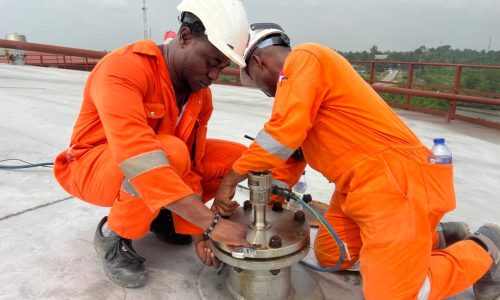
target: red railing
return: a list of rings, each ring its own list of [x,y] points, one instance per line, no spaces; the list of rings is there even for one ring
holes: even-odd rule
[[[54,54],[50,54],[32,51],[26,51],[24,55],[24,63],[27,65],[39,66],[44,67],[55,67],[59,68],[89,71],[98,63],[99,59],[95,58],[84,57],[63,55]],[[0,57],[0,63],[9,63],[9,62],[7,57]]]
[[[54,67],[70,69],[91,71],[101,58],[105,56],[108,52],[82,49],[41,44],[27,42],[23,42],[0,39],[0,48],[25,50],[25,56],[24,58],[25,64],[30,65],[48,67]],[[226,81],[220,81],[216,83],[234,85],[239,85],[239,70],[227,68],[222,73],[222,75],[233,77]],[[9,63],[8,57],[4,56],[0,58],[0,63]]]
[[[350,62],[355,66],[364,65],[369,65],[369,74],[365,74],[366,79],[373,87],[377,91],[381,93],[395,94],[405,96],[405,103],[389,102],[392,106],[409,110],[418,111],[436,115],[445,116],[448,122],[454,119],[466,121],[489,127],[500,129],[500,93],[496,91],[494,92],[488,92],[461,88],[463,71],[464,69],[493,70],[500,73],[500,66],[458,64],[442,63],[410,62],[384,61],[356,61],[354,60]],[[415,67],[450,68],[454,69],[452,86],[415,83]],[[496,113],[490,120],[479,117],[472,117],[457,113],[457,102],[476,103],[492,106],[491,111]],[[382,66],[383,71],[393,67],[406,72],[406,81],[393,81],[375,80],[377,66]],[[448,107],[447,111],[423,107],[412,104],[412,96],[436,99],[440,99],[448,101]]]
[[[500,72],[500,66],[470,65],[460,64],[413,62],[379,61],[350,61],[354,66],[368,65],[369,73],[364,75],[367,81],[380,93],[405,96],[405,103],[389,102],[392,106],[446,117],[448,122],[454,119],[466,121],[494,128],[500,129],[500,93],[461,88],[461,81],[464,69],[488,69]],[[25,64],[50,67],[55,67],[90,71],[107,52],[55,46],[24,42],[20,42],[0,39],[0,48],[25,50]],[[454,73],[452,86],[427,84],[415,82],[415,67],[422,68],[428,67],[437,68],[454,68]],[[476,103],[493,106],[495,112],[498,111],[498,119],[489,120],[479,117],[472,117],[457,113],[457,102]],[[422,97],[449,101],[447,110],[432,109],[412,104],[412,97]],[[389,81],[374,78],[381,73],[376,71],[380,66],[383,70],[387,70],[389,65],[406,73],[406,81],[393,80]],[[221,72],[221,77],[217,84],[240,85],[239,78],[239,70],[234,68],[227,68]],[[8,58],[0,56],[0,63],[9,63]]]
[[[55,46],[35,43],[14,41],[2,39],[0,39],[0,48],[24,50],[25,51],[24,64],[48,67],[55,67],[82,70],[91,70],[106,53],[107,52],[65,47]],[[8,63],[9,61],[8,57],[0,57],[0,62]]]

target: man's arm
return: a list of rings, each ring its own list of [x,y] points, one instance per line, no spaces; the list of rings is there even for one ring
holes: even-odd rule
[[[135,54],[125,54],[108,56],[93,74],[87,93],[92,98],[100,117],[111,153],[113,157],[126,177],[122,187],[128,193],[143,200],[145,204],[152,212],[157,211],[166,205],[194,193],[178,175],[174,167],[170,165],[166,154],[162,148],[161,142],[157,139],[154,130],[149,126],[144,103],[144,97],[155,79],[149,66],[138,59]]]
[[[322,92],[323,81],[320,62],[313,54],[306,51],[295,51],[290,54],[285,66],[283,79],[279,82],[271,117],[250,146],[234,164],[232,172],[224,179],[216,197],[216,205],[220,208],[220,212],[224,214],[230,214],[236,205],[231,200],[237,183],[243,180],[248,172],[270,170],[283,166],[296,149],[300,147],[307,136],[308,131],[312,128],[315,119],[323,100]]]
[[[169,204],[165,207],[179,215],[190,222],[205,230],[210,227],[216,215],[200,201],[199,196],[192,194]],[[246,240],[246,226],[220,218],[211,235],[211,239],[217,242],[234,246],[246,245],[250,244]]]
[[[318,58],[309,52],[302,50],[291,52],[285,64],[283,79],[277,83],[277,90],[274,102],[272,114],[247,151],[243,153],[241,158],[233,165],[233,169],[240,174],[245,174],[251,171],[258,171],[269,170],[283,165],[294,152],[301,146],[313,124],[324,98],[322,69]]]

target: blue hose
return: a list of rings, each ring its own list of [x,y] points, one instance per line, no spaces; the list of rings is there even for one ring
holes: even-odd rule
[[[301,264],[313,270],[321,272],[331,272],[339,270],[344,263],[346,254],[345,246],[344,242],[340,239],[335,231],[327,221],[321,215],[294,193],[290,190],[274,186],[273,189],[273,193],[284,197],[287,199],[291,198],[298,202],[300,205],[312,213],[329,232],[336,242],[338,247],[340,250],[340,257],[339,261],[335,266],[327,268],[311,264],[304,261],[300,261]]]

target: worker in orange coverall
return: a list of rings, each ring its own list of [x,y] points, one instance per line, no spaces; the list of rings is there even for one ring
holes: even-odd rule
[[[210,249],[210,239],[231,245],[246,245],[246,227],[220,218],[217,212],[206,207],[203,203],[214,197],[221,180],[246,147],[237,143],[206,138],[208,122],[212,112],[212,97],[209,87],[231,60],[244,67],[243,54],[249,38],[247,17],[240,0],[185,0],[177,6],[181,13],[181,25],[176,38],[166,45],[159,47],[149,40],[130,44],[112,52],[102,59],[88,77],[85,87],[82,107],[75,125],[69,148],[58,155],[55,161],[54,174],[61,186],[72,195],[92,204],[111,207],[109,215],[100,221],[93,244],[102,260],[107,277],[115,283],[125,287],[137,287],[145,284],[148,273],[144,266],[144,259],[133,249],[131,240],[143,237],[151,230],[167,242],[180,244],[191,242],[191,234],[195,242],[196,253],[204,264],[218,266],[219,262]]]
[[[275,98],[271,117],[250,146],[236,162],[221,183],[215,202],[221,213],[230,214],[238,204],[231,200],[236,184],[246,178],[249,171],[260,171],[282,166],[293,151],[300,147],[308,164],[337,186],[325,217],[347,246],[351,260],[346,260],[341,269],[348,269],[359,260],[365,299],[439,299],[457,294],[473,284],[477,300],[493,300],[500,295],[500,227],[487,223],[475,233],[443,249],[437,249],[437,227],[444,214],[456,208],[452,165],[428,164],[430,151],[372,88],[364,81],[344,58],[331,49],[312,43],[299,45],[292,50],[289,45],[289,38],[277,24],[262,23],[251,25],[251,39],[245,53],[246,67],[241,71],[242,84],[249,86],[255,85],[267,95]],[[339,251],[335,242],[325,228],[320,228],[315,243],[315,253],[319,263],[325,267],[331,267],[339,261]]]

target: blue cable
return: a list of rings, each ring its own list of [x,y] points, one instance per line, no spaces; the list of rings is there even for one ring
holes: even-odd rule
[[[344,243],[339,237],[335,231],[327,221],[317,212],[310,206],[301,199],[296,194],[291,191],[287,189],[281,188],[275,186],[273,189],[273,193],[277,194],[286,198],[292,198],[318,218],[321,224],[323,224],[335,240],[340,251],[340,257],[339,261],[335,266],[327,268],[311,264],[304,261],[300,261],[301,264],[313,270],[321,272],[331,272],[339,270],[345,261],[346,252],[344,247]]]
[[[5,160],[0,160],[0,162],[11,161],[20,161],[26,164],[27,165],[0,165],[0,169],[9,170],[22,169],[38,167],[49,167],[53,165],[53,163],[52,162],[42,163],[35,163],[35,164],[19,159],[3,159]]]

